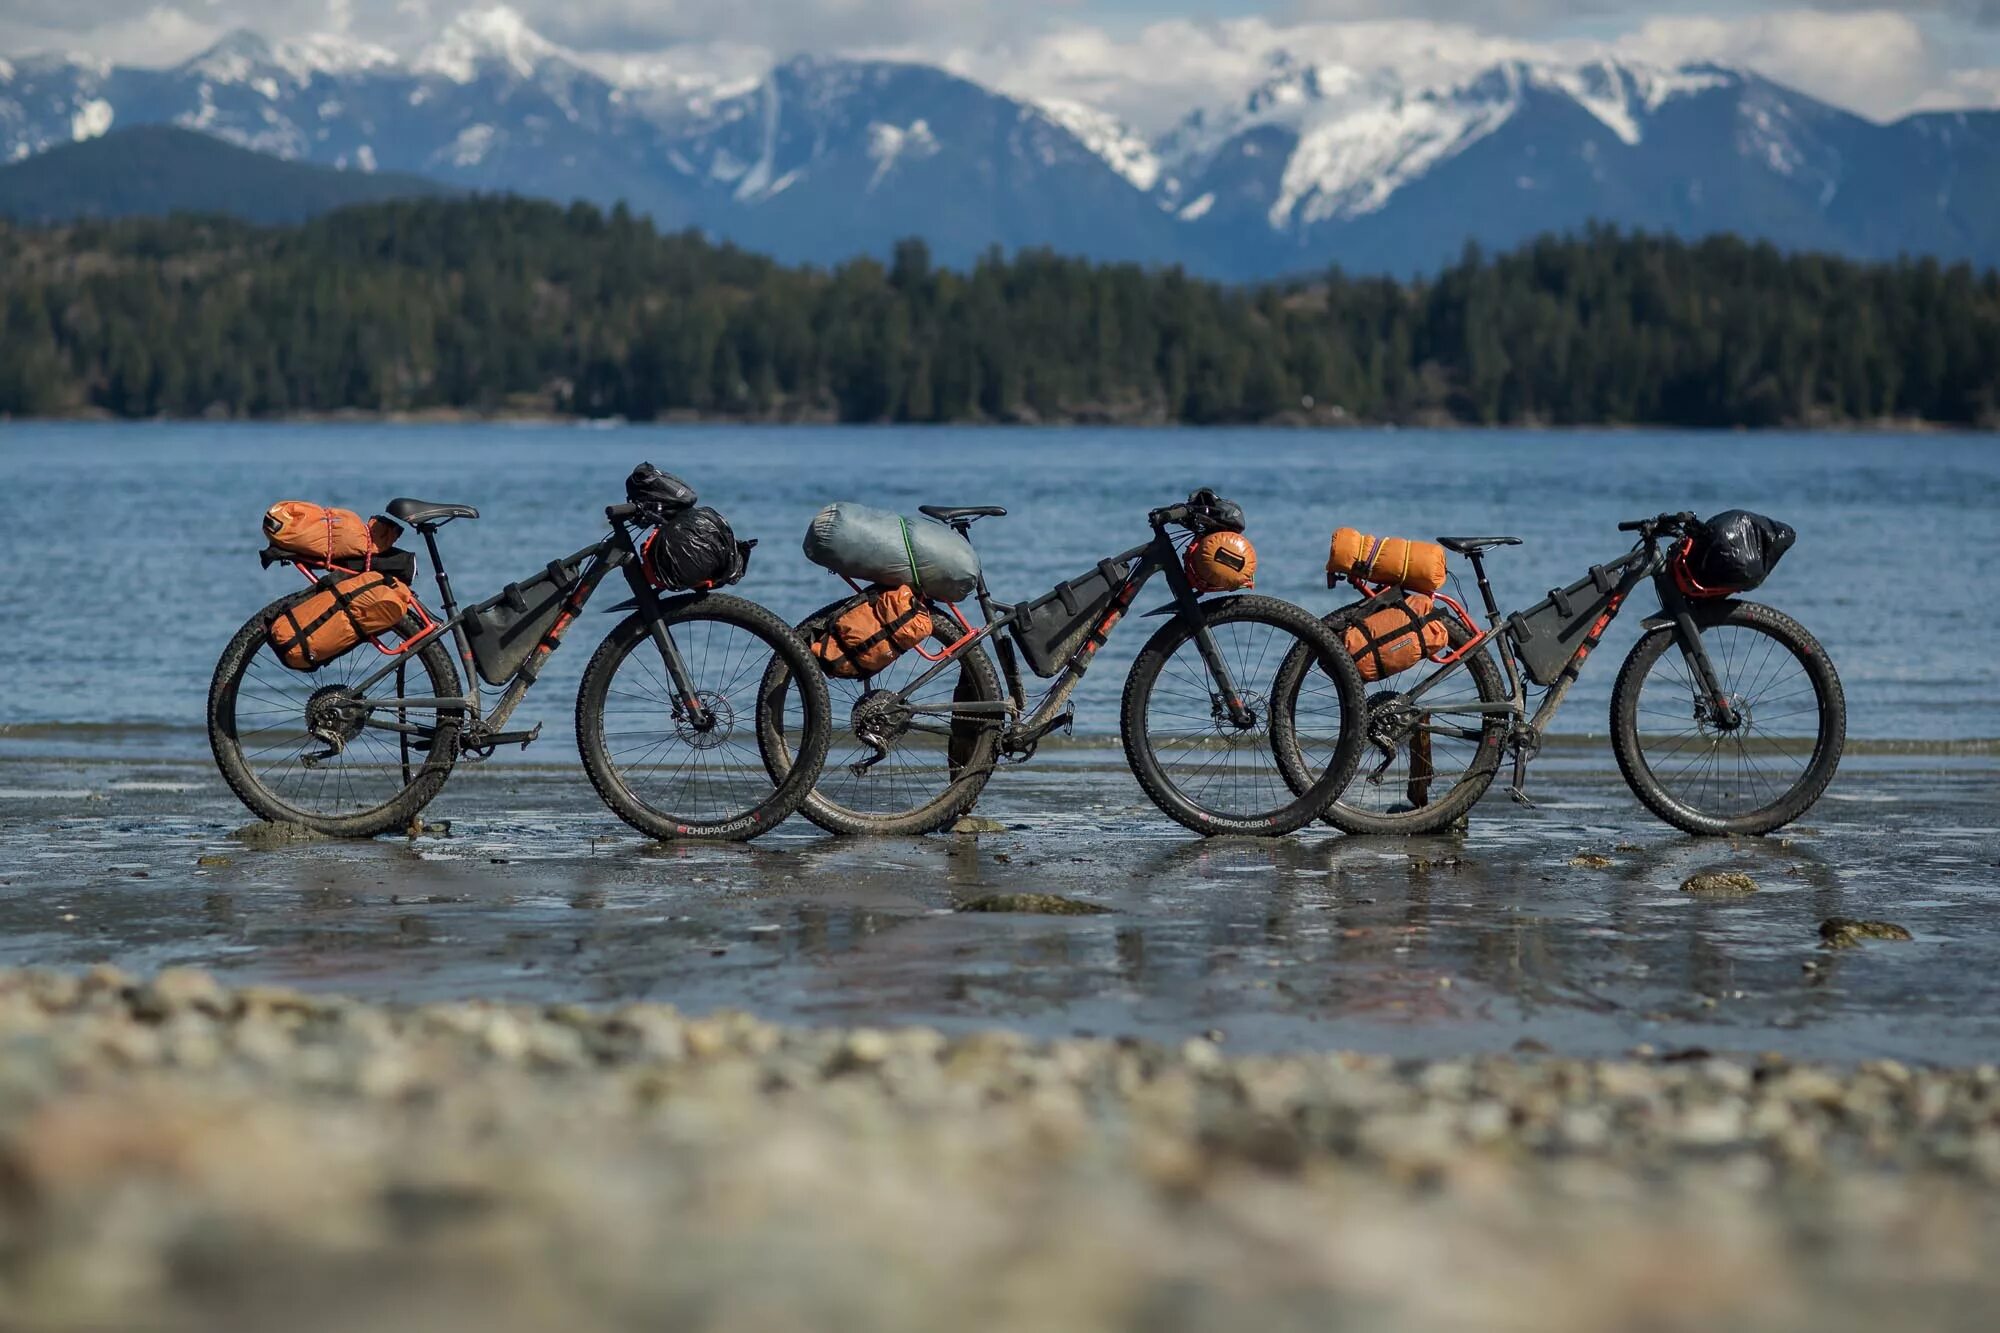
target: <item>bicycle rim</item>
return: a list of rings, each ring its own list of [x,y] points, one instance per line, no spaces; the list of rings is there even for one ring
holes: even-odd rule
[[[1718,822],[1745,820],[1785,806],[1795,792],[1811,782],[1818,758],[1829,740],[1827,711],[1811,663],[1799,647],[1763,624],[1729,621],[1702,626],[1701,639],[1719,687],[1738,714],[1738,726],[1720,727],[1677,642],[1669,641],[1646,668],[1632,709],[1635,754],[1660,795],[1678,808]]]
[[[440,783],[453,764],[459,715],[458,710],[342,708],[349,700],[390,701],[400,696],[446,698],[457,693],[456,675],[433,659],[435,646],[414,653],[363,697],[355,686],[384,665],[385,659],[365,644],[311,672],[296,671],[284,665],[259,632],[217,693],[212,721],[218,744],[233,748],[234,781],[248,785],[245,799],[264,817],[331,830],[366,830],[380,821],[391,827],[412,788]],[[395,732],[363,724],[363,719],[427,728],[435,733],[418,749]]]
[[[1358,677],[1335,637],[1304,611],[1264,609],[1245,599],[1245,605],[1212,605],[1206,622],[1216,651],[1250,716],[1248,726],[1234,717],[1191,631],[1142,664],[1149,675],[1136,716],[1160,791],[1152,793],[1177,819],[1190,812],[1211,831],[1290,831],[1318,815],[1318,807],[1302,806],[1315,791],[1331,798],[1353,767]],[[1278,670],[1294,650],[1302,647],[1314,659],[1338,664],[1338,674],[1319,668],[1309,671],[1283,702],[1274,696]],[[1307,778],[1306,791],[1295,791],[1280,761],[1281,751],[1294,758]]]
[[[760,824],[778,784],[761,757],[756,734],[759,687],[777,647],[759,628],[697,608],[671,621],[668,628],[702,713],[685,706],[657,643],[641,626],[614,649],[616,656],[604,678],[596,732],[606,776],[648,815],[666,824],[687,826],[723,836],[734,826]],[[784,711],[793,721],[792,745],[803,746],[807,707],[796,697]]]

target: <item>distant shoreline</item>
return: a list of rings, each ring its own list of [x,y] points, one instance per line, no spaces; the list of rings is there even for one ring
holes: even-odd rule
[[[1042,420],[1019,418],[935,422],[845,421],[830,413],[753,415],[735,414],[668,413],[640,421],[619,417],[589,417],[537,410],[446,408],[394,411],[356,408],[259,416],[194,415],[127,417],[96,409],[36,416],[0,416],[0,429],[12,424],[185,425],[379,425],[392,426],[535,425],[589,429],[678,426],[802,427],[925,430],[980,428],[1019,430],[1087,429],[1223,431],[1244,430],[1351,432],[1408,431],[1483,433],[1568,433],[1591,432],[1646,434],[1762,435],[1815,434],[1878,436],[1910,434],[1972,436],[2000,434],[1995,427],[1913,418],[1721,426],[1684,425],[1653,422],[1513,422],[1488,425],[1454,419],[1378,420],[1290,413],[1260,421],[1203,423],[1177,419],[1079,415]]]

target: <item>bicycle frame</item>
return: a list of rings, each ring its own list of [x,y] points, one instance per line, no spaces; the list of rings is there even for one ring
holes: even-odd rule
[[[629,522],[636,512],[628,505],[607,508],[611,531],[601,541],[572,555],[565,563],[584,566],[556,621],[503,688],[489,716],[484,710],[475,659],[464,624],[471,611],[458,608],[432,526],[419,527],[435,576],[443,617],[422,611],[428,626],[396,648],[388,661],[352,685],[358,704],[368,712],[366,727],[421,738],[434,735],[436,728],[377,718],[374,714],[393,710],[400,716],[411,710],[465,710],[470,720],[467,748],[482,749],[531,737],[503,737],[498,734],[536,682],[546,662],[605,579],[622,568],[635,600],[612,609],[636,608],[644,618],[671,677],[680,704],[693,724],[703,726],[706,713],[675,643],[660,618],[657,593],[644,574]],[[408,654],[444,635],[451,634],[468,687],[463,696],[414,698],[401,696],[376,700],[364,697],[391,674],[407,669]]]
[[[1025,686],[1012,641],[996,639],[1008,697],[999,703],[957,703],[910,707],[913,715],[957,717],[996,715],[1008,739],[1030,747],[1060,722],[1062,709],[1081,682],[1095,656],[1128,613],[1143,587],[1157,575],[1165,574],[1174,599],[1146,616],[1174,613],[1195,622],[1198,650],[1227,702],[1232,722],[1248,725],[1248,712],[1210,633],[1201,624],[1198,595],[1188,580],[1178,550],[1163,523],[1155,520],[1153,539],[1109,559],[1115,563],[1131,563],[1129,574],[1103,616],[1066,663],[1030,713]],[[982,571],[975,592],[984,624],[974,631],[954,604],[948,607],[967,634],[937,656],[923,654],[932,664],[896,694],[906,701],[979,644],[995,636],[1018,620],[1018,605],[994,602]]]
[[[1692,617],[1694,603],[1670,575],[1671,556],[1659,550],[1659,536],[1648,531],[1616,565],[1623,568],[1614,590],[1608,594],[1608,604],[1547,690],[1533,717],[1528,717],[1526,676],[1517,659],[1514,628],[1502,614],[1478,551],[1469,555],[1487,616],[1487,626],[1482,630],[1459,601],[1441,594],[1437,596],[1475,637],[1440,662],[1436,670],[1403,694],[1407,702],[1417,701],[1456,671],[1472,654],[1493,649],[1505,673],[1511,699],[1504,702],[1471,701],[1447,703],[1423,710],[1432,715],[1505,715],[1515,719],[1514,744],[1535,750],[1582,672],[1583,666],[1638,585],[1650,578],[1661,601],[1661,614],[1646,619],[1647,626],[1672,625],[1692,670],[1721,720],[1732,721],[1735,711],[1719,686]],[[1452,734],[1477,743],[1483,732],[1478,728],[1459,728]],[[1376,589],[1371,598],[1389,599],[1390,592]],[[1355,581],[1366,592],[1372,586]]]

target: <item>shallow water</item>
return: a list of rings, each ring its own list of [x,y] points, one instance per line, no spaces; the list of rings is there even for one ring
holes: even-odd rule
[[[1167,1041],[1219,1030],[1231,1050],[1354,1048],[1417,1056],[1505,1050],[1524,1038],[1569,1055],[1613,1055],[1638,1047],[1977,1063],[2000,1051],[2000,762],[1863,754],[1851,760],[1833,797],[1783,837],[1729,841],[1686,839],[1652,820],[1623,788],[1602,746],[1536,772],[1534,811],[1489,796],[1462,837],[1346,839],[1321,828],[1284,840],[1195,840],[1157,815],[1112,751],[1074,746],[996,775],[980,808],[1007,830],[981,837],[834,840],[796,819],[752,846],[654,845],[629,834],[572,768],[528,763],[464,770],[427,813],[449,836],[251,850],[231,835],[246,819],[220,780],[200,762],[0,761],[0,964],[214,967],[226,977],[410,1001],[473,996],[600,1003],[665,999],[696,1013],[729,1006],[790,1022],[1016,1028],[1037,1035],[1134,1035]],[[958,912],[967,901],[998,891],[1056,892],[1110,909],[1102,916],[1062,917]],[[1916,938],[1830,953],[1819,946],[1818,923],[1831,916],[1891,919]],[[1749,898],[1698,900],[1678,890],[1690,874],[1743,869],[1761,884]],[[1581,851],[1609,857],[1606,870],[1571,865]]]
[[[397,494],[475,503],[484,517],[445,528],[442,543],[461,598],[474,601],[593,541],[631,466],[645,458],[685,476],[760,545],[743,592],[796,618],[843,590],[798,553],[806,522],[825,501],[850,497],[908,510],[921,503],[999,503],[1014,511],[975,530],[997,597],[1030,597],[1145,538],[1145,511],[1207,483],[1244,504],[1260,555],[1258,589],[1325,611],[1336,603],[1322,582],[1327,532],[1341,522],[1390,533],[1516,533],[1528,545],[1496,554],[1491,565],[1505,607],[1524,606],[1623,549],[1616,522],[1669,509],[1759,508],[1793,523],[1801,541],[1759,597],[1793,614],[1823,639],[1844,677],[1855,738],[2000,739],[2000,621],[1960,603],[1975,560],[2000,545],[2000,448],[1992,437],[1562,433],[767,428],[0,423],[0,630],[0,753],[202,754],[202,702],[216,655],[237,626],[297,577],[257,567],[258,517],[272,499],[297,496],[373,512]],[[520,715],[549,727],[533,758],[567,758],[574,682],[608,619],[588,616]],[[1123,671],[1146,637],[1136,621],[1113,639],[1077,698],[1079,734],[1112,734]],[[1602,736],[1615,664],[1639,630],[1629,613],[1557,722],[1560,732]]]
[[[236,977],[408,999],[477,995],[746,1007],[780,1019],[1179,1036],[1216,1028],[1237,1048],[1357,1047],[1415,1054],[1502,1049],[1525,1037],[1574,1054],[1650,1045],[1957,1061],[1990,1060],[2000,1033],[2000,757],[2000,622],[1952,607],[1972,559],[2000,544],[2000,451],[1990,437],[1892,437],[686,428],[0,425],[0,825],[0,964],[212,965]],[[372,511],[397,494],[476,503],[486,517],[446,528],[443,543],[460,592],[472,601],[592,541],[630,466],[646,458],[685,475],[761,545],[743,592],[796,618],[842,590],[797,552],[806,521],[827,500],[1006,504],[1015,514],[976,529],[998,597],[1028,597],[1145,538],[1144,511],[1209,483],[1245,504],[1260,554],[1259,589],[1323,610],[1325,535],[1336,522],[1401,533],[1512,532],[1529,541],[1492,562],[1505,605],[1524,605],[1621,550],[1615,522],[1672,508],[1757,507],[1794,523],[1801,541],[1760,597],[1792,613],[1826,642],[1849,692],[1851,748],[1826,801],[1784,837],[1734,843],[1685,840],[1646,816],[1619,782],[1603,737],[1609,688],[1638,621],[1618,624],[1534,770],[1535,811],[1490,796],[1464,838],[1357,841],[1318,830],[1277,842],[1192,840],[1144,801],[1113,739],[1122,673],[1145,636],[1136,624],[1113,640],[1078,696],[1078,737],[996,776],[979,808],[1009,830],[983,839],[834,841],[796,819],[753,847],[657,846],[632,837],[590,794],[567,731],[577,676],[609,618],[590,616],[520,715],[550,725],[538,747],[461,770],[426,818],[451,822],[452,837],[248,850],[230,836],[247,818],[209,763],[200,719],[210,670],[227,637],[294,577],[257,568],[258,515],[273,498],[305,497]],[[1111,908],[1109,915],[1059,919],[956,912],[967,898],[998,890],[1057,891]],[[1834,914],[1899,920],[1917,939],[1831,955],[1818,948],[1817,923]],[[1696,902],[1677,890],[1690,872],[1747,868],[1764,888],[1743,902]],[[1582,850],[1611,855],[1609,871],[1571,866]]]

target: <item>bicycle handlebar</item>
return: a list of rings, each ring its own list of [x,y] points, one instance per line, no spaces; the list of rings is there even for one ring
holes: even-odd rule
[[[1621,522],[1617,529],[1622,532],[1637,532],[1650,536],[1660,532],[1680,533],[1698,521],[1695,513],[1684,511],[1678,513],[1662,513],[1654,518]]]
[[[627,503],[608,506],[605,512],[608,521],[615,524],[629,521],[640,516],[641,512],[640,506],[633,504]]]

